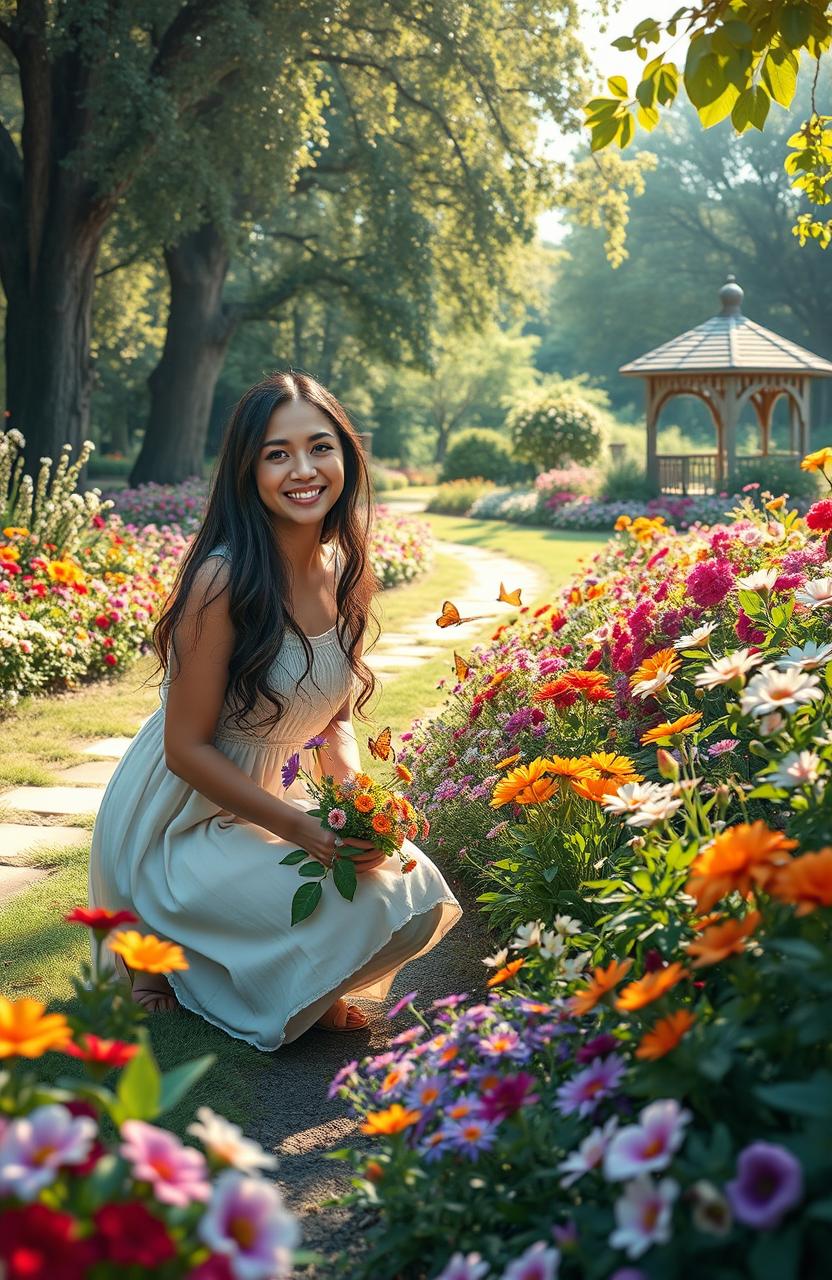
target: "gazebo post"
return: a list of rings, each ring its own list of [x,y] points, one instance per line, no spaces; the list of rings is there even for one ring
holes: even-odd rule
[[[789,410],[790,451],[796,455],[801,449],[802,424],[800,410],[797,402],[794,397],[788,396]]]
[[[659,486],[657,448],[657,414],[655,410],[656,396],[654,390],[653,379],[647,378],[645,384],[646,418],[646,474],[649,489],[657,491]]]
[[[722,416],[723,424],[723,446],[721,450],[719,459],[720,483],[725,483],[735,474],[737,449],[736,432],[738,413],[736,389],[731,379],[727,379],[722,398],[723,410]]]

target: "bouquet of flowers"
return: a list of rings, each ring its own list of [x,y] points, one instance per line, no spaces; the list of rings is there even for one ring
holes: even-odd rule
[[[305,882],[296,892],[292,900],[291,921],[293,926],[308,918],[320,903],[323,891],[322,884],[331,871],[335,886],[344,899],[352,901],[357,887],[357,873],[352,859],[365,850],[341,843],[347,838],[373,841],[373,846],[391,857],[398,854],[404,874],[411,873],[417,862],[403,851],[404,839],[414,840],[420,829],[422,838],[428,838],[430,823],[407,799],[395,790],[394,781],[411,782],[412,776],[404,765],[396,764],[388,785],[364,773],[352,774],[339,783],[330,774],[317,780],[300,767],[299,753],[295,752],[282,768],[283,785],[287,787],[300,775],[318,805],[308,812],[320,818],[323,828],[336,832],[336,851],[330,868],[326,867],[302,849],[293,850],[281,859],[281,865],[296,865]],[[315,750],[320,764],[320,749],[327,745],[326,739],[319,734],[304,745]]]

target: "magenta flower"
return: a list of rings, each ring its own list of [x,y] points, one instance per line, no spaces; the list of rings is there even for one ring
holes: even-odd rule
[[[416,1025],[407,1029],[393,1038],[389,1043],[393,1046],[409,1044],[421,1038],[425,1033],[425,1028],[420,1025]]]
[[[134,1179],[151,1184],[155,1198],[161,1203],[184,1208],[195,1201],[209,1201],[211,1194],[208,1168],[204,1156],[194,1148],[184,1146],[176,1136],[171,1133],[139,1120],[128,1120],[121,1125],[121,1134],[127,1140],[121,1144],[120,1153],[131,1165]]]
[[[275,1184],[258,1177],[247,1177],[234,1170],[226,1170],[217,1177],[209,1207],[197,1227],[199,1238],[216,1253],[227,1257],[236,1280],[277,1280],[289,1277],[292,1271],[292,1252],[300,1237],[297,1221],[286,1208],[281,1193]]]
[[[283,785],[285,789],[289,788],[295,780],[298,774],[300,765],[300,757],[298,752],[294,752],[281,768],[281,776]]]
[[[770,1230],[776,1228],[785,1214],[801,1200],[803,1193],[803,1176],[800,1163],[793,1154],[780,1145],[759,1141],[749,1145],[740,1153],[737,1163],[737,1178],[726,1184],[725,1189],[736,1219],[744,1224],[759,1230]]]
[[[405,995],[399,1000],[388,1010],[386,1015],[388,1019],[392,1020],[408,1005],[413,1001],[419,992],[414,990]]]
[[[439,998],[433,1001],[430,1007],[438,1009],[454,1008],[463,1003],[468,997],[469,993],[465,992],[466,993],[454,994]]]
[[[556,1247],[546,1245],[544,1241],[539,1241],[526,1250],[521,1257],[509,1264],[502,1276],[502,1280],[556,1280],[561,1258],[560,1252]]]
[[[727,559],[719,558],[700,562],[691,570],[684,583],[690,595],[696,603],[703,607],[709,607],[721,603],[733,589],[735,578],[733,567]]]
[[[676,1100],[667,1099],[654,1102],[641,1111],[638,1124],[623,1127],[612,1138],[604,1155],[604,1174],[607,1179],[613,1181],[624,1180],[667,1168],[684,1139],[684,1128],[691,1118],[691,1113],[681,1108]]]
[[[519,1048],[523,1054],[528,1054],[521,1042],[518,1032],[506,1023],[501,1023],[486,1036],[479,1040],[478,1045],[479,1050],[488,1057],[499,1058],[505,1056],[513,1056]]]
[[[38,1107],[26,1115],[12,1120],[4,1129],[0,1143],[0,1200],[6,1195],[14,1195],[17,1199],[28,1202],[36,1199],[41,1191],[56,1179],[60,1167],[85,1163],[98,1130],[95,1121],[89,1116],[75,1116],[61,1104],[47,1104]]]
[[[481,1114],[488,1120],[498,1120],[511,1116],[523,1106],[539,1101],[539,1096],[531,1091],[537,1082],[535,1077],[525,1072],[520,1072],[515,1075],[506,1077],[490,1090],[483,1094],[480,1103]]]
[[[610,1096],[620,1081],[626,1069],[625,1061],[619,1055],[612,1055],[605,1059],[596,1059],[590,1066],[562,1084],[558,1089],[556,1095],[558,1109],[565,1115],[576,1113],[582,1117],[591,1114],[602,1100]]]
[[[344,810],[336,807],[331,809],[327,816],[328,825],[333,829],[340,830],[346,825],[347,816]]]
[[[576,1061],[582,1064],[590,1063],[595,1057],[604,1057],[619,1047],[620,1043],[617,1038],[608,1033],[603,1033],[579,1048],[576,1054]]]
[[[734,751],[739,744],[739,740],[731,738],[726,738],[713,743],[707,750],[707,755],[711,758],[715,758],[727,753]]]

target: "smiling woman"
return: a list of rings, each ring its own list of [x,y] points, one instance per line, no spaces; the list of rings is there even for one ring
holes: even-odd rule
[[[341,404],[306,374],[283,373],[263,381],[243,396],[228,426],[202,526],[193,540],[153,638],[164,674],[161,705],[134,739],[106,790],[92,838],[89,900],[96,905],[133,910],[143,928],[183,946],[188,970],[137,982],[133,995],[152,1009],[182,1005],[260,1049],[274,1049],[317,1023],[329,1029],[358,1030],[368,1025],[365,1015],[342,998],[350,992],[381,1001],[402,964],[433,947],[462,912],[441,874],[417,847],[406,841],[410,873],[367,841],[348,839],[360,877],[355,905],[334,894],[300,927],[290,926],[296,872],[280,859],[297,847],[327,866],[333,858],[335,833],[308,812],[314,803],[298,778],[284,786],[280,771],[294,752],[313,778],[324,769],[338,781],[362,770],[352,722],[374,691],[375,679],[360,656],[377,583],[367,557],[371,512],[367,469],[359,440]],[[308,742],[320,734],[328,743],[319,766]]]

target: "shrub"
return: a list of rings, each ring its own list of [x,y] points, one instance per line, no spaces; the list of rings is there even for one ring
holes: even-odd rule
[[[609,461],[605,466],[598,495],[601,501],[612,502],[644,502],[659,496],[657,485],[649,480],[644,465],[631,456],[626,456],[622,459]]]
[[[510,482],[524,476],[528,468],[515,460],[510,443],[501,432],[480,428],[474,428],[460,432],[454,437],[445,457],[440,476],[441,482],[478,477],[497,482]]]
[[[384,492],[402,489],[407,487],[409,482],[404,472],[379,461],[371,456],[369,463],[369,468],[372,485],[375,492]]]
[[[440,470],[439,466],[434,464],[424,464],[417,466],[402,466],[401,470],[407,477],[409,484],[416,486],[430,486],[438,483]]]
[[[531,463],[542,471],[564,466],[568,461],[585,465],[597,459],[604,441],[604,421],[600,411],[583,397],[573,393],[543,390],[537,392],[510,411],[507,422],[515,456]]]
[[[444,514],[459,515],[467,514],[471,506],[485,495],[490,495],[495,489],[494,483],[481,477],[458,479],[441,484],[427,505],[427,511]]]
[[[593,496],[598,489],[598,475],[594,468],[583,467],[572,465],[554,468],[537,476],[534,483],[540,509],[552,509],[579,496]]]
[[[769,455],[768,457],[737,457],[734,471],[728,482],[729,491],[738,491],[753,483],[775,493],[786,493],[794,498],[816,498],[821,490],[817,473],[801,469],[799,460],[790,456]]]

